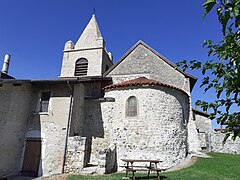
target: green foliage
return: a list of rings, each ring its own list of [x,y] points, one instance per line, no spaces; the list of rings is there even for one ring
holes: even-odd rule
[[[203,17],[205,17],[215,6],[216,8],[219,22],[222,27],[222,40],[216,44],[209,40],[204,41],[203,48],[207,48],[209,57],[216,57],[217,60],[210,60],[203,62],[195,60],[189,62],[189,63],[185,60],[176,64],[182,67],[185,71],[188,67],[190,70],[197,69],[201,70],[203,77],[202,82],[200,87],[204,87],[204,93],[211,89],[214,89],[216,94],[216,100],[212,102],[207,102],[199,100],[196,103],[196,105],[202,107],[204,111],[212,109],[211,117],[216,117],[218,123],[222,125],[228,125],[225,129],[226,136],[224,141],[229,137],[231,131],[234,135],[233,138],[235,141],[236,137],[240,137],[240,112],[235,110],[240,108],[240,36],[240,0],[207,0],[203,3],[204,9],[204,13]]]

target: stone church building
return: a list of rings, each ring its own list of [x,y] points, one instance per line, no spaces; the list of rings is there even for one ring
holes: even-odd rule
[[[161,160],[159,166],[163,168],[170,168],[184,161],[189,154],[196,153],[209,148],[209,139],[208,134],[211,130],[211,121],[206,113],[192,108],[191,99],[191,92],[198,78],[184,72],[171,62],[142,41],[137,42],[117,63],[113,64],[112,55],[107,50],[94,14],[85,29],[76,43],[69,41],[65,43],[60,77],[56,79],[42,80],[28,80],[16,79],[7,73],[10,56],[6,55],[2,72],[0,74],[0,178],[14,175],[33,176],[46,176],[63,173],[80,172],[89,167],[96,167],[96,172],[108,173],[121,170],[121,166],[125,163],[120,159],[154,159]]]

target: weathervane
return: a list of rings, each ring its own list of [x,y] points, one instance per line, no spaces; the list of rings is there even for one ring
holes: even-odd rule
[[[95,16],[95,8],[93,8],[93,13]]]

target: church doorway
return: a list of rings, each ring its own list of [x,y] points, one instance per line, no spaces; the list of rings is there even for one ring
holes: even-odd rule
[[[41,154],[41,138],[27,138],[26,141],[24,156],[22,168],[22,174],[23,176],[36,177],[38,174],[39,165]]]

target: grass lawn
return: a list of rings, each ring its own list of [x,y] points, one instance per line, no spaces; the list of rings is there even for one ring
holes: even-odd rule
[[[197,162],[192,166],[188,168],[177,171],[171,172],[165,172],[161,173],[161,179],[170,180],[180,179],[187,180],[198,180],[202,179],[215,180],[225,180],[229,179],[234,180],[240,180],[240,155],[236,155],[217,153],[208,153],[214,158],[198,158]],[[118,180],[123,178],[121,177],[125,177],[125,173],[116,173],[116,174],[93,176],[83,176],[73,175],[68,177],[68,180]],[[144,179],[148,179],[146,174],[136,174],[136,180]],[[153,180],[157,179],[156,174],[152,171],[152,175],[149,179]],[[131,177],[131,174],[129,174],[129,177]]]

